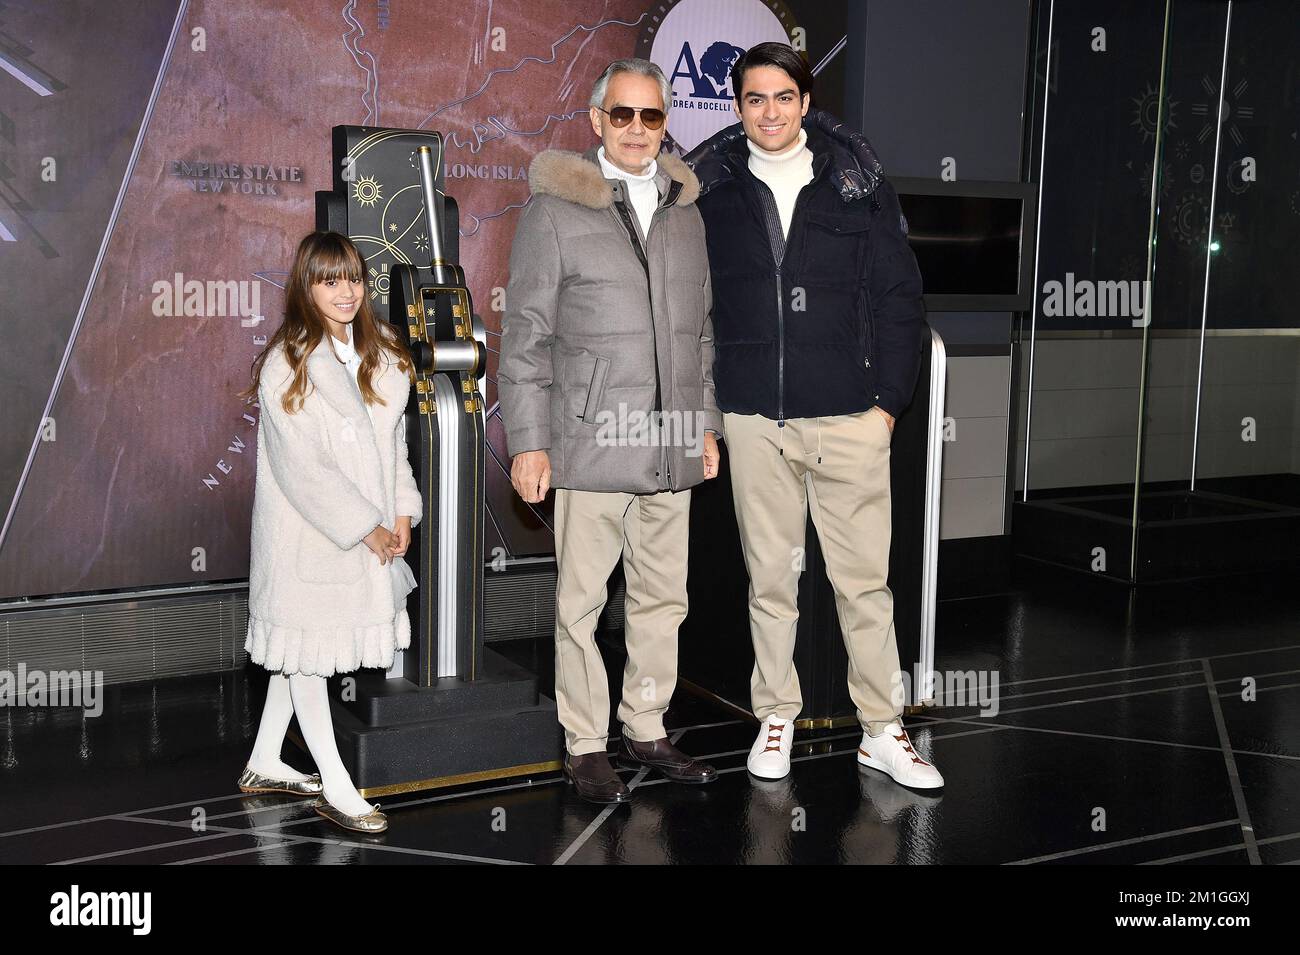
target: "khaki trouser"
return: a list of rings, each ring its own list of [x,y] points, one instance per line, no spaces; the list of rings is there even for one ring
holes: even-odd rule
[[[625,609],[626,666],[624,672],[622,697],[617,713],[625,735],[636,741],[651,741],[667,736],[662,722],[676,685],[678,627],[687,614],[687,574],[690,491],[638,494],[557,489],[554,513],[557,567],[555,688],[559,719],[564,728],[568,753],[575,755],[605,751],[609,721],[608,677],[593,633],[606,600],[608,578],[622,556],[626,586]]]
[[[750,698],[756,717],[797,718],[803,705],[794,659],[798,580],[802,570],[807,512],[811,511],[834,592],[839,620],[848,653],[848,683],[859,721],[875,736],[890,722],[901,717],[901,693],[896,704],[893,690],[901,676],[893,619],[893,599],[887,583],[890,542],[890,431],[882,413],[874,409],[858,414],[787,420],[784,429],[765,416],[723,414],[740,539],[750,580],[750,623],[755,656]]]

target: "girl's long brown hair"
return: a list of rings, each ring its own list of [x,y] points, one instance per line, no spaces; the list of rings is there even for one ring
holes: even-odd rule
[[[315,231],[304,237],[298,246],[287,284],[284,320],[252,365],[252,384],[238,396],[248,402],[257,396],[262,368],[269,353],[278,345],[283,345],[285,356],[293,373],[293,381],[281,399],[284,411],[291,414],[300,409],[306,394],[307,377],[306,358],[329,332],[326,322],[315,304],[311,290],[315,284],[331,280],[349,280],[363,285],[358,309],[352,323],[353,346],[361,360],[357,381],[365,403],[387,403],[372,387],[372,377],[385,350],[395,357],[401,370],[414,382],[414,363],[404,338],[378,323],[364,282],[365,262],[354,244],[347,236],[331,231]]]

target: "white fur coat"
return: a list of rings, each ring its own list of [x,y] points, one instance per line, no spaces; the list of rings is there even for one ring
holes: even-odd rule
[[[391,667],[395,650],[410,646],[410,627],[405,598],[416,583],[404,558],[384,566],[362,541],[378,524],[394,530],[397,515],[411,516],[413,528],[422,518],[422,501],[408,457],[403,416],[411,389],[408,378],[386,354],[373,385],[388,404],[366,405],[352,377],[325,336],[307,359],[308,388],[303,406],[293,415],[285,413],[280,401],[292,378],[281,347],[273,350],[264,362],[259,383],[260,416],[251,539],[248,630],[245,645],[252,660],[273,671],[326,676],[363,667]]]

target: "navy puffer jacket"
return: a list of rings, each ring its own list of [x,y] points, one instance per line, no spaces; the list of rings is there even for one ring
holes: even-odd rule
[[[813,157],[813,181],[801,192],[785,237],[769,189],[748,170],[748,147],[740,123],[723,130],[685,157],[701,181],[699,208],[705,222],[713,295],[714,379],[719,410],[760,415],[776,420],[857,413],[876,405],[896,417],[909,405],[918,376],[923,312],[921,279],[897,197],[864,137],[844,130],[830,115],[811,110],[804,123]]]

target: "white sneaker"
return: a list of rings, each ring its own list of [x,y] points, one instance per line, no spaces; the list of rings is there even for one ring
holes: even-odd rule
[[[790,774],[791,762],[791,753],[794,724],[793,720],[786,720],[770,715],[762,725],[747,759],[747,767],[750,773],[764,779],[780,779]]]
[[[881,771],[889,775],[899,784],[913,788],[924,789],[938,788],[944,785],[943,777],[933,765],[921,759],[914,749],[905,729],[897,722],[891,722],[879,736],[872,736],[864,732],[857,754],[858,763]]]

